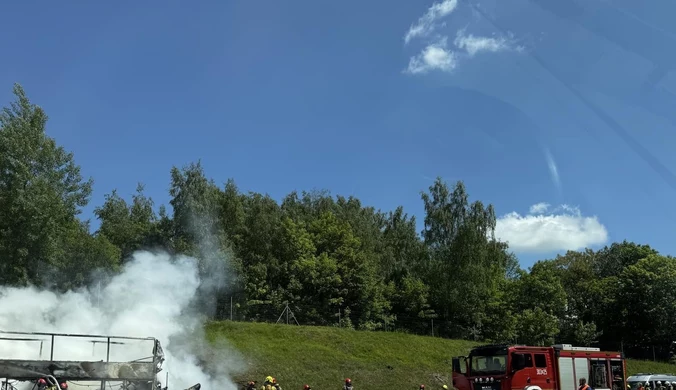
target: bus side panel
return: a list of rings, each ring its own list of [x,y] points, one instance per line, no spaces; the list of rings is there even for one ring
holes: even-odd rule
[[[577,386],[576,385],[575,374],[573,368],[573,359],[569,357],[560,357],[558,360],[559,382],[559,390],[575,390]]]
[[[574,387],[572,388],[577,388],[578,383],[581,378],[585,378],[589,384],[589,376],[590,372],[588,359],[585,357],[574,358],[574,366],[575,372]],[[566,390],[568,389],[563,389]]]

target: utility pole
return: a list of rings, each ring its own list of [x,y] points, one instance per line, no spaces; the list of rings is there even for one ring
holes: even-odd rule
[[[433,338],[434,336],[434,326],[433,317],[431,320],[431,332]]]
[[[230,319],[232,322],[233,318],[233,298],[231,294],[230,305]]]

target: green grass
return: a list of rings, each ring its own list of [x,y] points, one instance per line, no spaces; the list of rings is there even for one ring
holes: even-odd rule
[[[632,375],[638,373],[676,373],[676,365],[662,362],[658,362],[639,360],[627,359],[627,376]]]
[[[242,323],[225,321],[210,323],[207,327],[207,334],[211,342],[225,339],[241,353],[246,361],[244,372],[237,373],[234,378],[240,385],[252,379],[261,382],[268,375],[275,376],[284,390],[301,390],[303,385],[307,383],[317,390],[331,389],[339,390],[345,377],[351,377],[357,390],[400,389],[417,390],[420,384],[424,384],[431,390],[440,388],[443,383],[450,384],[451,357],[466,354],[475,343],[461,340],[452,340],[396,333],[351,331],[337,328],[278,325],[258,323]],[[675,367],[671,364],[629,360],[627,366],[629,375],[639,372],[669,372],[676,371]]]

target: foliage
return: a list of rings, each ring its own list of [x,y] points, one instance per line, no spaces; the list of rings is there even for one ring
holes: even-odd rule
[[[556,342],[599,346],[639,356],[668,358],[671,342],[676,339],[676,262],[647,246],[625,241],[595,251],[588,249],[537,262],[525,271],[506,244],[495,239],[496,214],[493,206],[471,199],[463,181],[450,185],[439,178],[421,195],[424,213],[422,233],[417,231],[416,219],[400,207],[386,212],[364,205],[355,197],[333,196],[326,191],[294,192],[278,201],[265,194],[241,192],[232,178],[222,186],[209,179],[199,161],[180,168],[171,167],[169,189],[171,213],[144,194],[143,184],[129,200],[112,191],[94,211],[101,226],[91,235],[88,223],[79,220],[80,209],[87,205],[93,181],[82,177],[74,158],[45,133],[47,117],[43,110],[29,101],[20,85],[14,86],[15,100],[0,115],[0,283],[4,285],[49,285],[64,289],[88,285],[94,272],[114,272],[138,249],[159,249],[197,256],[202,274],[226,282],[230,289],[224,290],[216,283],[203,283],[200,296],[213,319],[232,318],[249,321],[275,321],[287,306],[298,323],[366,330],[384,330],[495,342],[514,342],[543,345]]]

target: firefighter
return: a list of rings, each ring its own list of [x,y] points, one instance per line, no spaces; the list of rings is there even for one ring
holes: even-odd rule
[[[579,385],[578,390],[589,390],[590,388],[589,384],[588,386],[585,378],[580,378],[579,381]]]
[[[66,381],[64,381],[60,383],[60,389],[63,390],[68,390],[68,385]]]
[[[303,388],[303,390],[311,390],[311,387],[307,384],[305,384]]]
[[[346,378],[345,381],[345,383],[343,387],[343,390],[353,390],[353,387],[352,382],[350,378]]]
[[[272,385],[274,390],[281,390],[281,386],[278,383],[276,379],[276,378],[273,377],[272,380]]]
[[[665,386],[667,390],[673,390],[672,383],[668,381],[665,381]]]
[[[423,384],[421,384],[419,388],[419,390],[424,390],[425,389],[425,385]]]
[[[39,378],[37,382],[37,386],[38,390],[44,390],[47,386],[47,381],[43,378]]]
[[[443,390],[448,390],[448,386],[444,384],[442,387]]]
[[[644,390],[650,390],[650,384],[647,380],[644,385]]]
[[[246,386],[245,389],[246,390],[256,390],[256,381],[249,381]]]
[[[267,376],[263,385],[261,388],[261,390],[272,390],[273,388],[273,383],[272,385],[273,379],[273,377],[271,376]]]

